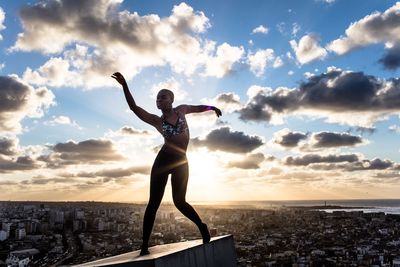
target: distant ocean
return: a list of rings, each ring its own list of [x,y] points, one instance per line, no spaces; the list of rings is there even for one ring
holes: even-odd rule
[[[326,205],[335,206],[340,206],[344,208],[338,209],[319,209],[328,212],[332,212],[337,210],[346,211],[362,211],[366,213],[375,212],[383,212],[386,214],[400,214],[400,199],[355,199],[353,200],[312,200],[290,201],[247,201],[203,202],[191,202],[192,204],[199,205],[203,205],[207,206],[209,205],[225,207],[240,208],[249,208],[266,209],[283,207],[294,206],[322,206]]]

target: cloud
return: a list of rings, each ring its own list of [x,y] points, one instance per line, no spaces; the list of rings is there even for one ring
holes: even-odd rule
[[[54,94],[49,90],[43,87],[35,89],[15,76],[0,76],[0,130],[5,134],[6,132],[15,133],[20,133],[22,128],[20,123],[23,118],[35,118],[42,117],[46,109],[55,104],[54,99]]]
[[[244,156],[244,158],[242,160],[238,161],[232,161],[227,164],[226,167],[231,168],[250,169],[256,169],[260,168],[260,164],[264,161],[265,157],[263,153],[254,153],[256,154],[251,154]]]
[[[349,146],[355,146],[355,145],[363,143],[365,141],[361,138],[363,137],[351,135],[347,133],[325,132],[320,132],[312,135],[312,139],[313,143],[312,146],[316,148],[328,148],[332,147]]]
[[[193,113],[187,114],[186,118],[188,123],[191,129],[195,127],[198,128],[207,128],[207,129],[218,124],[220,121],[216,115],[214,111],[206,111],[208,112],[197,113]],[[222,112],[225,113],[225,112],[226,111]]]
[[[37,85],[44,85],[60,87],[66,84],[70,84],[73,86],[79,84],[79,78],[77,74],[70,70],[70,62],[60,57],[51,57],[45,64],[41,66],[35,71],[28,67],[23,74],[23,80],[29,83]]]
[[[85,0],[77,2],[65,1],[45,1],[32,5],[23,7],[20,11],[24,32],[19,34],[13,49],[25,51],[39,50],[45,53],[55,53],[60,52],[70,43],[76,41],[88,44],[94,44],[100,47],[108,45],[114,45],[129,46],[144,53],[154,50],[171,39],[183,35],[181,41],[190,41],[184,33],[188,31],[198,33],[203,32],[209,25],[208,18],[201,12],[193,12],[193,8],[184,3],[173,7],[172,16],[162,19],[154,14],[143,16],[125,11],[117,12],[122,0]]]
[[[351,171],[364,170],[383,170],[391,168],[393,165],[394,167],[394,162],[386,159],[384,160],[377,158],[372,159],[374,160],[363,160],[363,161],[353,165],[347,168]]]
[[[155,138],[159,136],[159,133],[155,131],[138,129],[126,125],[114,131],[110,130],[109,131],[105,133],[104,138],[109,139],[116,140],[120,140],[118,141],[124,140],[129,143],[138,143],[143,144],[144,140],[149,140]],[[127,148],[125,144],[122,147]],[[138,141],[134,141],[133,139],[137,140]],[[119,145],[121,146],[121,142]]]
[[[206,63],[205,70],[203,74],[205,76],[212,76],[220,78],[232,72],[234,64],[239,61],[242,57],[244,53],[244,47],[238,47],[232,46],[227,43],[224,43],[218,46],[216,50],[215,55],[211,55],[206,59]]]
[[[4,30],[6,28],[4,24],[5,18],[5,14],[4,10],[0,7],[0,31]],[[1,34],[0,37],[0,41],[3,40],[3,36]]]
[[[218,95],[215,97],[215,101],[221,103],[233,104],[237,105],[240,104],[240,98],[237,94],[230,92],[228,93],[222,93]]]
[[[331,148],[344,147],[354,146],[368,142],[361,137],[349,134],[350,133],[326,132],[311,133],[293,132],[286,128],[274,133],[273,143],[277,144],[285,148],[297,148],[301,151],[312,151]]]
[[[281,58],[282,57],[277,56],[279,57],[276,57],[273,64],[273,68],[279,68],[279,67],[283,66],[284,63],[283,62]]]
[[[9,137],[11,138],[0,138],[0,157],[1,155],[10,156],[16,156],[19,150],[18,145],[18,139],[14,137]]]
[[[95,164],[110,161],[117,161],[122,160],[125,158],[115,150],[114,145],[110,140],[94,139],[89,139],[82,142],[69,141],[65,143],[58,143],[49,148],[53,151],[49,154],[40,156],[38,160],[46,162],[49,168],[56,168],[60,167],[64,165],[79,164]]]
[[[209,102],[215,105],[222,110],[227,113],[230,113],[240,108],[241,106],[240,99],[239,95],[236,94],[232,92],[228,92],[226,93],[222,93],[218,95],[213,99],[209,101],[207,99],[207,102]]]
[[[123,126],[119,131],[120,134],[123,135],[150,135],[151,133],[149,131],[145,130],[141,130],[135,129],[129,126]]]
[[[126,168],[122,168],[104,169],[99,171],[91,172],[80,172],[73,174],[75,173],[64,173],[60,176],[64,177],[95,178],[101,177],[106,178],[113,178],[128,177],[137,174],[149,174],[150,172],[151,167],[149,166],[131,166],[133,167]]]
[[[383,13],[377,12],[377,11],[351,24],[345,31],[346,35],[339,38],[331,42],[327,47],[330,50],[340,55],[350,52],[352,50],[374,44],[381,43],[385,43],[386,45],[395,44],[399,44],[400,40],[399,30],[400,26],[400,3],[399,1]]]
[[[375,133],[378,130],[374,127],[357,127],[354,129],[362,134],[366,133],[371,134]]]
[[[122,1],[112,0],[106,0],[96,1],[92,0],[74,1],[63,0],[59,1],[43,1],[39,3],[23,7],[20,12],[23,31],[19,35],[11,51],[39,51],[52,56],[47,62],[36,70],[27,69],[23,75],[26,80],[37,85],[66,86],[90,88],[115,85],[115,81],[110,78],[110,74],[118,70],[129,80],[144,68],[150,66],[163,66],[167,64],[176,72],[190,75],[200,68],[204,76],[221,77],[231,72],[233,66],[241,57],[244,52],[243,47],[237,47],[224,43],[217,46],[215,42],[203,39],[200,35],[210,27],[209,20],[202,11],[194,11],[192,7],[184,3],[174,6],[170,15],[162,18],[155,14],[150,14],[142,16],[135,12],[131,13],[127,10],[119,11]]]
[[[172,77],[167,80],[154,85],[151,89],[151,96],[155,99],[158,93],[161,89],[167,89],[171,90],[174,94],[174,100],[177,101],[184,100],[188,94],[185,90],[182,89],[180,83],[174,78]]]
[[[294,157],[292,156],[286,157],[284,160],[284,164],[292,166],[308,166],[316,170],[323,170],[327,171],[336,170],[341,170],[351,172],[355,171],[386,170],[391,170],[395,168],[395,163],[391,160],[375,158],[371,160],[362,158],[362,155],[356,154],[343,154],[339,155],[335,154],[326,155],[312,154],[306,154],[306,155]]]
[[[317,0],[315,1],[323,2],[328,4],[332,4],[337,0]]]
[[[270,63],[274,62],[275,58],[273,49],[266,49],[262,50],[262,49],[257,51],[257,52],[253,54],[250,52],[247,57],[247,63],[249,64],[250,68],[250,69],[257,77],[261,77],[264,73],[268,63]]]
[[[54,117],[54,123],[61,124],[72,124],[72,120],[69,117],[61,115],[62,116]]]
[[[239,110],[237,111],[239,114],[239,118],[245,121],[254,121],[259,122],[270,121],[271,117],[271,113],[264,108],[264,106],[258,104],[258,96],[261,95],[270,94],[272,90],[271,88],[258,86],[256,85],[251,85],[247,91],[247,96],[248,94],[249,99],[248,103]]]
[[[389,128],[389,130],[393,132],[400,133],[400,127],[397,125],[390,125]]]
[[[28,156],[20,156],[15,159],[10,159],[4,158],[0,156],[0,173],[6,173],[14,171],[19,171],[30,170],[38,168],[39,166],[35,160]]]
[[[397,114],[400,107],[400,80],[396,78],[387,80],[369,75],[366,75],[362,72],[343,71],[335,69],[331,69],[326,73],[313,76],[300,84],[299,88],[291,89],[281,87],[274,90],[260,91],[250,99],[243,108],[237,111],[241,120],[248,121],[269,122],[273,116],[282,116],[290,114],[302,114],[320,117],[326,117],[328,122],[339,123],[365,127],[371,127],[376,121],[384,119],[389,114]]]
[[[268,28],[262,25],[259,25],[259,26],[255,28],[252,30],[252,34],[260,33],[265,34],[267,34],[269,30]]]
[[[317,154],[307,154],[307,155],[295,157],[290,156],[284,159],[285,164],[289,165],[300,166],[307,166],[311,164],[320,163],[328,163],[349,162],[356,162],[359,160],[359,156],[355,154],[335,155],[328,155],[324,156]]]
[[[79,129],[83,129],[77,124],[78,123],[67,116],[61,115],[59,116],[52,116],[53,118],[51,121],[47,122],[45,122],[45,124],[54,125],[70,125]]]
[[[297,23],[293,23],[292,26],[292,35],[293,37],[297,36],[297,33],[301,30],[301,26]]]
[[[298,61],[302,64],[310,63],[311,61],[324,59],[327,55],[327,51],[318,44],[318,37],[314,34],[307,34],[300,39],[299,43],[298,43],[294,40],[290,40],[290,44],[296,55]]]
[[[283,22],[281,22],[276,25],[277,29],[281,34],[285,35],[286,33],[286,24]]]
[[[237,131],[233,131],[228,127],[221,127],[213,130],[206,135],[204,139],[196,138],[191,139],[192,145],[196,147],[206,147],[212,151],[221,151],[233,153],[248,153],[259,147],[264,144],[263,140],[258,136],[253,136],[247,135],[243,132]]]
[[[279,146],[287,147],[289,148],[298,146],[299,142],[308,138],[308,135],[304,133],[298,132],[292,132],[288,129],[286,128],[284,129],[279,131],[274,134],[274,143],[281,145]]]
[[[391,48],[388,48],[386,52],[379,61],[383,66],[385,69],[390,70],[394,70],[400,67],[400,45],[398,45]]]

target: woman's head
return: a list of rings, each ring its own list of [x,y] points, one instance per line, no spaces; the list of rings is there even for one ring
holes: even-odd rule
[[[172,108],[172,104],[174,100],[174,95],[172,91],[168,89],[162,89],[158,92],[156,102],[157,108],[162,109]]]

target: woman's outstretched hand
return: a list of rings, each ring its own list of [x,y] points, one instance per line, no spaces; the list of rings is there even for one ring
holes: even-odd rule
[[[216,107],[214,107],[214,110],[217,116],[218,117],[222,115],[222,114],[221,110]]]
[[[119,83],[123,86],[126,85],[126,81],[122,74],[118,72],[115,72],[111,77],[113,78]]]

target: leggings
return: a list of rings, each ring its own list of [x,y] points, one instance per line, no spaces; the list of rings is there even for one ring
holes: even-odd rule
[[[155,219],[157,211],[160,205],[168,178],[168,175],[171,174],[171,180],[173,199],[175,205],[180,212],[199,227],[201,227],[202,222],[199,216],[192,206],[186,202],[185,198],[188,180],[188,176],[189,172],[187,159],[185,154],[173,154],[162,150],[161,149],[156,158],[151,171],[150,188],[150,196],[148,204],[145,211],[143,225],[143,247],[148,247],[148,243]]]

